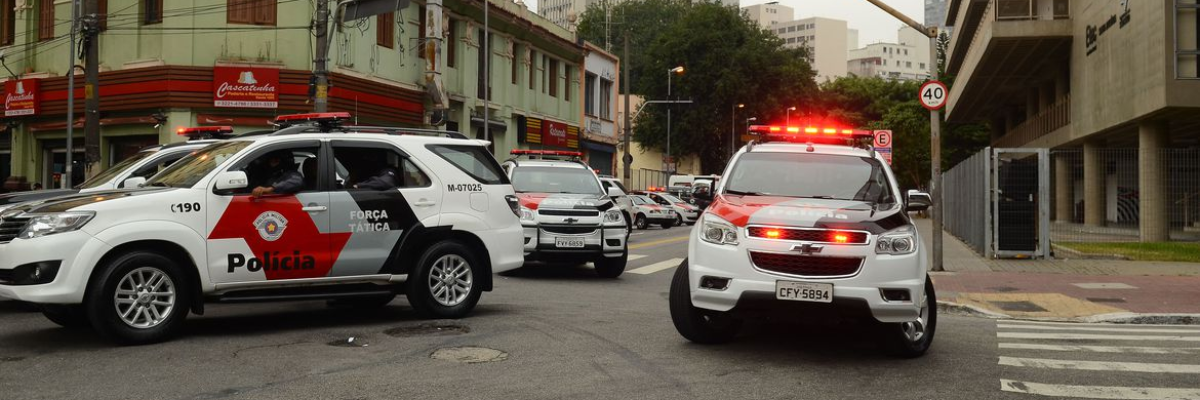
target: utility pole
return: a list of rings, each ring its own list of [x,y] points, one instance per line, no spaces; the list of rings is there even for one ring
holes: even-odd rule
[[[625,27],[624,34],[624,54],[621,62],[624,75],[624,113],[625,117],[624,126],[623,142],[624,150],[623,162],[624,172],[624,183],[627,188],[631,186],[631,166],[633,158],[630,152],[632,139],[631,128],[632,117],[630,114],[630,72],[631,68],[629,52],[629,30]]]
[[[492,53],[490,45],[489,18],[489,5],[491,0],[483,0],[483,16],[484,22],[482,47],[484,56],[483,61],[484,87],[480,89],[483,91],[482,96],[484,101],[483,114],[483,140],[493,141],[490,132],[490,103],[491,85],[490,60]],[[550,75],[552,79],[557,79],[557,71],[547,71]],[[530,66],[534,65],[532,58]],[[569,86],[563,88],[569,91]]]
[[[67,116],[67,122],[66,129],[67,133],[66,146],[65,173],[67,177],[73,176],[73,152],[74,148],[73,143],[75,76],[75,63],[77,59],[76,44],[76,39],[78,28],[79,0],[72,0],[71,5],[71,23],[69,51],[68,61],[69,65],[67,72],[68,77]],[[71,188],[70,179],[65,179],[60,182],[61,188]]]
[[[99,91],[98,84],[98,39],[99,29],[98,0],[84,0],[84,14],[85,78],[85,127],[86,170],[91,172],[100,160]],[[67,176],[65,180],[70,181],[73,177]]]
[[[943,258],[943,212],[940,126],[941,124],[941,110],[931,110],[930,114],[931,134],[931,171],[930,194],[933,200],[931,213],[933,221],[933,248],[932,271],[944,271]],[[866,0],[913,28],[926,35],[930,38],[930,75],[930,80],[938,80],[937,49],[937,40],[938,34],[936,28],[928,28],[920,24],[879,0]]]
[[[316,52],[314,62],[315,91],[314,112],[328,112],[328,73],[327,64],[329,49],[329,38],[328,25],[329,17],[328,0],[317,0],[316,20],[314,24],[314,34],[316,42]]]

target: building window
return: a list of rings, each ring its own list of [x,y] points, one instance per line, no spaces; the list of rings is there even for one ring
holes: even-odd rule
[[[571,84],[572,80],[572,68],[569,64],[564,64],[564,81],[563,100],[568,102],[572,99],[570,95],[573,88]]]
[[[600,81],[600,102],[599,106],[600,110],[600,118],[607,120],[612,120],[612,112],[613,104],[612,106],[613,92],[613,82],[607,79],[602,78]]]
[[[925,70],[926,68],[926,64],[924,63],[920,63],[919,66],[920,69]]]
[[[0,46],[6,46],[14,43],[15,35],[15,21],[16,21],[14,9],[16,0],[0,0],[0,25]]]
[[[447,66],[451,68],[456,68],[457,42],[458,42],[457,33],[457,21],[450,18],[448,26],[448,36],[446,42],[446,49],[447,53],[446,57],[447,61]]]
[[[276,25],[277,5],[276,1],[270,0],[228,0],[227,7],[227,22],[231,24],[240,24],[267,25],[271,26]]]
[[[377,15],[377,45],[385,47],[390,49],[394,47],[395,37],[394,39],[395,25],[395,13],[392,12]]]
[[[162,12],[163,10],[163,0],[144,0],[142,3],[143,10],[142,11],[144,25],[161,23],[163,18]]]
[[[511,77],[511,83],[516,86],[519,82],[519,67],[520,63],[518,61],[519,54],[522,54],[522,49],[516,44],[514,39],[513,50],[514,55],[511,59],[511,67],[510,71]]]
[[[530,49],[530,55],[528,69],[529,67],[529,79],[528,84],[530,90],[536,90],[536,72],[537,68],[536,65],[537,55],[536,51]]]
[[[912,68],[912,63],[910,62],[906,62],[906,68]]]
[[[490,99],[492,98],[491,94],[490,79],[487,79],[493,63],[491,61],[491,39],[490,34],[487,40],[483,40],[484,30],[480,29],[479,36],[482,40],[478,52],[479,66],[478,71],[478,97]],[[485,70],[484,61],[488,61]]]
[[[887,66],[887,60],[883,60],[883,65],[886,66]]]
[[[788,38],[787,41],[787,43],[791,44],[796,42],[796,38]]]
[[[427,44],[424,40],[426,33],[426,9],[423,4],[419,9],[418,21],[419,29],[416,35],[418,39],[418,58],[425,59],[425,53],[424,49]],[[480,37],[482,40],[482,35]]]
[[[39,40],[45,40],[52,39],[54,36],[55,19],[54,18],[54,0],[39,0],[39,7],[40,9],[38,30]]]
[[[542,57],[542,73],[541,86],[543,94],[547,93],[548,84],[549,68],[549,60],[548,56],[544,55]]]
[[[591,73],[585,73],[584,94],[585,114],[592,116],[597,116],[596,92],[597,76]]]
[[[1176,79],[1195,79],[1200,78],[1200,4],[1180,1],[1175,4],[1175,22],[1174,26],[1175,58],[1174,65]]]
[[[548,89],[550,97],[558,97],[558,86],[559,76],[558,61],[555,59],[549,59],[547,73],[549,81]]]
[[[97,23],[99,31],[103,32],[103,31],[107,30],[108,4],[108,0],[96,0],[97,16]]]
[[[796,26],[790,26],[787,28],[787,32],[795,32],[797,28]]]

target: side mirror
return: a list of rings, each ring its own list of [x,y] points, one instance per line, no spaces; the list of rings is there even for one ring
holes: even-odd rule
[[[145,177],[130,177],[121,183],[120,188],[138,188],[142,186],[147,180]]]
[[[626,195],[620,188],[614,186],[608,188],[607,193],[610,198],[613,198],[622,197]]]
[[[910,190],[907,192],[906,211],[910,212],[919,211],[924,211],[930,208],[933,203],[931,196],[929,194],[915,190]]]
[[[248,179],[246,173],[243,171],[226,171],[219,174],[216,179],[215,189],[219,192],[229,192],[240,189],[244,189],[248,187]]]

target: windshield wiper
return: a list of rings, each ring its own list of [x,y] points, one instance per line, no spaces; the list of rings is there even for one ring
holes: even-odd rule
[[[763,192],[749,191],[742,191],[730,189],[725,189],[724,193],[735,195],[744,196],[771,196],[772,194],[767,193]]]

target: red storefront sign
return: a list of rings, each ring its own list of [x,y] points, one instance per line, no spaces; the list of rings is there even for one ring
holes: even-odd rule
[[[568,147],[567,125],[563,123],[545,120],[542,121],[542,144],[547,146]]]
[[[279,70],[270,68],[228,67],[214,67],[213,91],[215,107],[250,108],[277,108],[279,103]]]
[[[40,101],[39,94],[39,79],[24,79],[22,80],[11,80],[5,82],[5,110],[4,114],[6,117],[36,115],[39,110]]]

